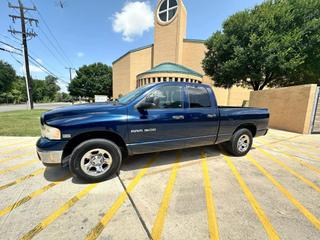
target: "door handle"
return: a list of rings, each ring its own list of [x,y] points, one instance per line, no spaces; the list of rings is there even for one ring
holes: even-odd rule
[[[184,118],[184,116],[182,115],[175,115],[177,116],[173,116],[171,117],[175,120],[183,120]]]
[[[207,117],[210,118],[214,118],[218,115],[214,114],[208,114]]]

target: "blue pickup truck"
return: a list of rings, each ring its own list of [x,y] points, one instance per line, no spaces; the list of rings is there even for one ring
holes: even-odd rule
[[[253,137],[265,135],[268,130],[269,113],[267,109],[232,107],[218,107],[214,92],[210,86],[199,84],[176,82],[165,82],[144,86],[134,91],[114,102],[94,104],[86,104],[56,109],[42,114],[41,121],[42,136],[37,143],[37,151],[39,159],[47,166],[54,165],[69,166],[71,172],[79,178],[88,182],[96,182],[106,180],[119,171],[122,161],[125,156],[208,145],[220,144],[231,154],[235,156],[245,156],[252,146]]]

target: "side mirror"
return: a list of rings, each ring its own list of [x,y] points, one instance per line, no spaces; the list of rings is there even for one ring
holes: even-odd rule
[[[139,111],[143,110],[141,111],[145,110],[150,109],[156,106],[154,105],[156,104],[149,102],[144,101],[140,103],[137,107],[137,108]]]

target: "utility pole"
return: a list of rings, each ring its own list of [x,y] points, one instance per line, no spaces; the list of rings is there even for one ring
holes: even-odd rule
[[[65,67],[65,69],[69,70],[69,74],[70,82],[72,81],[72,70],[76,70],[76,69],[69,67]]]
[[[9,15],[10,19],[11,17],[14,24],[17,19],[20,19],[21,25],[21,31],[15,31],[17,30],[11,28],[8,30],[12,35],[21,34],[22,38],[23,51],[24,63],[25,72],[26,84],[28,100],[28,106],[31,111],[33,108],[32,87],[32,83],[29,66],[29,59],[27,42],[29,37],[30,39],[37,36],[37,35],[33,30],[29,32],[26,28],[26,24],[29,24],[31,27],[34,22],[38,26],[38,21],[37,19],[25,17],[25,11],[36,11],[36,7],[31,8],[27,7],[24,6],[21,0],[18,0],[19,4],[19,6],[15,6],[10,3],[8,4],[9,8],[15,9],[19,9],[20,16],[13,15]]]

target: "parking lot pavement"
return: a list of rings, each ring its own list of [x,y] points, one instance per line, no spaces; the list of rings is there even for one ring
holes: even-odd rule
[[[212,146],[136,156],[127,159],[123,164],[120,175],[106,182],[95,184],[86,184],[70,176],[69,170],[57,168],[45,168],[37,159],[35,152],[35,138],[0,137],[0,239],[134,239],[276,239],[320,239],[320,135],[302,135],[275,130],[271,130],[267,136],[255,139],[253,149],[246,157],[237,158],[226,155],[218,147]]]

